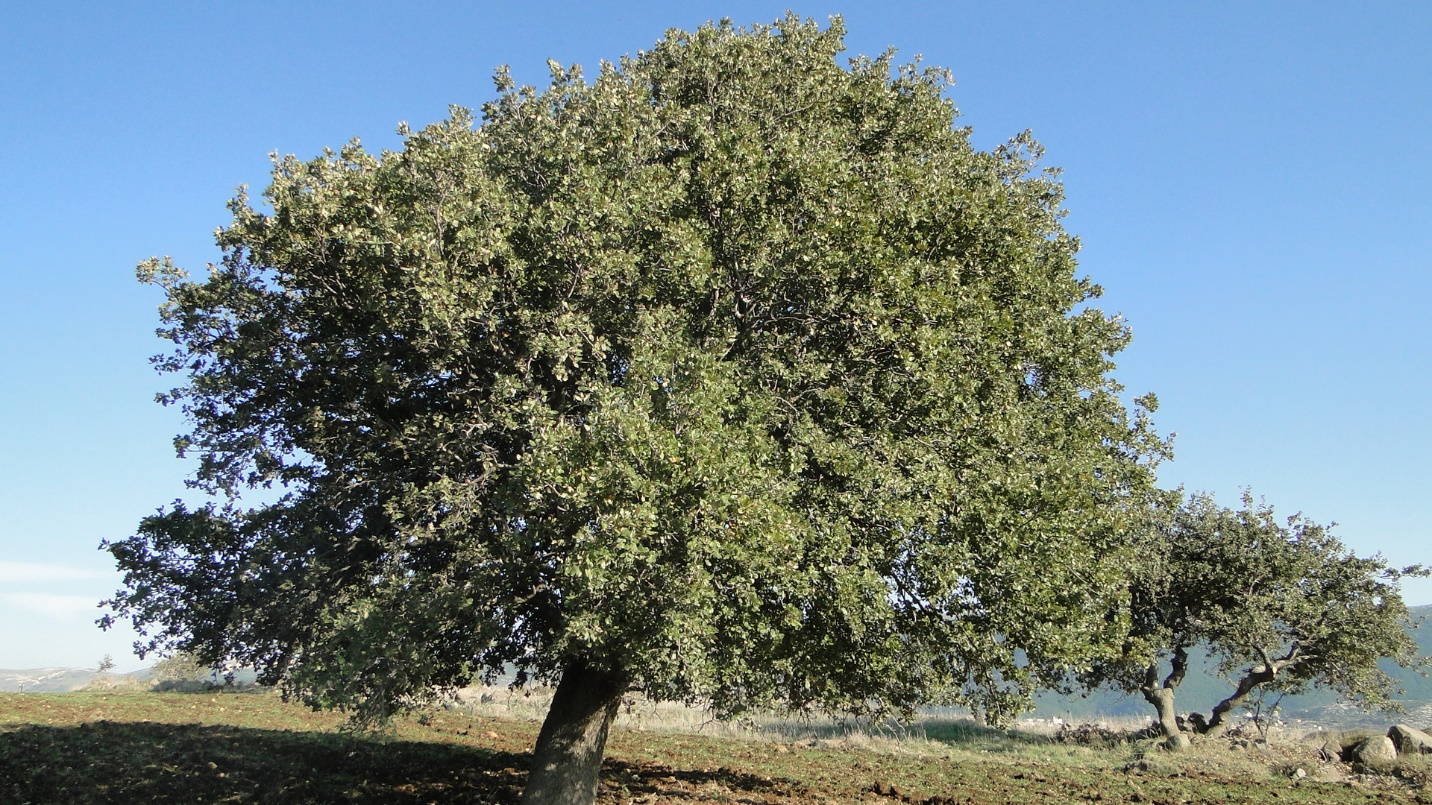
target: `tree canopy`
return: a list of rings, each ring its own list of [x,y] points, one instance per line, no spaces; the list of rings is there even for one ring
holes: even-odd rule
[[[181,406],[191,426],[177,448],[200,459],[194,487],[212,497],[200,506],[177,502],[143,521],[135,535],[108,545],[127,578],[111,605],[147,634],[145,648],[252,666],[311,702],[377,718],[477,676],[515,668],[521,681],[561,682],[536,760],[599,746],[621,693],[707,704],[720,716],[766,706],[908,713],[925,702],[968,704],[1000,719],[1018,711],[1035,685],[1082,664],[1124,633],[1104,616],[1121,591],[1128,532],[1166,447],[1147,422],[1152,396],[1129,409],[1110,373],[1129,329],[1091,304],[1101,289],[1076,271],[1077,240],[1061,229],[1062,186],[1027,133],[988,153],[975,149],[946,96],[948,74],[884,56],[839,62],[844,28],[787,18],[771,26],[672,31],[650,50],[602,67],[593,81],[554,63],[547,88],[518,87],[499,69],[494,102],[406,135],[402,150],[372,155],[355,142],[315,159],[278,158],[260,206],[239,194],[207,278],[192,279],[166,259],[144,262],[139,274],[165,291],[161,335],[175,344],[157,365],[185,379],[162,401]],[[247,504],[243,494],[269,487],[271,503]]]
[[[1130,629],[1119,657],[1095,664],[1080,677],[1086,687],[1107,686],[1142,695],[1154,706],[1172,747],[1189,742],[1177,716],[1173,697],[1188,668],[1191,650],[1205,649],[1234,688],[1207,716],[1190,714],[1187,731],[1197,734],[1219,733],[1227,728],[1229,715],[1259,689],[1298,693],[1312,686],[1325,687],[1367,707],[1394,708],[1395,682],[1378,663],[1387,658],[1407,668],[1426,664],[1408,630],[1412,623],[1398,588],[1402,577],[1428,575],[1422,567],[1393,568],[1379,557],[1357,557],[1325,527],[1298,514],[1281,521],[1272,508],[1245,492],[1240,510],[1221,507],[1209,495],[1197,494],[1178,504],[1172,496],[1152,509],[1152,525],[1142,534],[1129,577]]]

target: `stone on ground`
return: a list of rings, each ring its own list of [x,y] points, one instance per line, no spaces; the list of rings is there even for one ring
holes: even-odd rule
[[[1395,761],[1397,757],[1397,750],[1391,738],[1384,736],[1368,738],[1361,741],[1353,747],[1350,753],[1352,761],[1368,765],[1373,765]]]
[[[1432,753],[1432,736],[1426,732],[1406,725],[1396,725],[1391,728],[1387,735],[1393,742],[1400,754],[1423,754]]]

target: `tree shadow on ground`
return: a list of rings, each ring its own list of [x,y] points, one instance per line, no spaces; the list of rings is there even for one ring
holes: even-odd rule
[[[0,800],[21,803],[187,803],[210,802],[303,803],[515,802],[525,777],[526,757],[517,754],[441,744],[368,739],[342,734],[295,732],[216,726],[99,722],[63,727],[27,726],[0,734]]]
[[[253,803],[518,803],[530,755],[434,742],[403,741],[333,733],[295,732],[235,727],[102,721],[65,727],[33,725],[0,732],[0,802],[43,804],[248,802]],[[603,767],[603,801],[640,797],[665,802],[705,800],[713,789],[746,795],[759,801],[809,801],[795,785],[723,769],[699,771],[609,760]]]

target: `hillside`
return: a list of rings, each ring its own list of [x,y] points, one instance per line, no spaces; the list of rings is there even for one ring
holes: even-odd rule
[[[58,693],[76,691],[88,686],[102,675],[93,669],[55,667],[27,669],[0,669],[0,692]],[[148,668],[125,674],[108,674],[108,676],[121,681],[142,681],[148,679],[150,672]]]
[[[611,734],[597,802],[601,805],[693,805],[718,802],[813,805],[836,802],[869,805],[915,805],[1087,803],[1098,805],[1204,802],[1373,805],[1425,802],[1428,761],[1413,758],[1380,777],[1322,760],[1313,744],[1278,740],[1260,752],[1241,751],[1236,742],[1213,742],[1177,756],[1152,751],[1152,740],[1087,744],[1056,741],[1046,734],[993,730],[960,720],[924,719],[904,737],[798,728],[794,731],[715,734],[649,728],[619,721]],[[136,693],[0,694],[0,801],[79,805],[107,803],[280,802],[390,805],[447,802],[519,803],[538,721],[488,716],[473,711],[436,709],[398,722],[381,735],[344,731],[340,713],[316,713],[272,695]]]

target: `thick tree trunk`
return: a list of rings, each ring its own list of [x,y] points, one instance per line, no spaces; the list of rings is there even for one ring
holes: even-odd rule
[[[1157,687],[1144,687],[1142,691],[1146,700],[1155,707],[1160,728],[1167,739],[1166,744],[1170,749],[1179,749],[1188,747],[1189,740],[1179,727],[1174,702],[1174,692],[1173,688]]]
[[[1160,728],[1166,738],[1165,746],[1171,750],[1183,749],[1189,745],[1189,740],[1177,724],[1177,713],[1174,701],[1175,690],[1185,676],[1187,665],[1187,652],[1180,647],[1174,653],[1170,674],[1160,683],[1158,677],[1159,667],[1157,663],[1151,664],[1145,673],[1145,683],[1141,689],[1145,699],[1155,707]]]
[[[590,669],[585,661],[577,660],[565,669],[537,741],[527,784],[522,797],[522,805],[589,805],[595,800],[607,736],[627,686],[625,679],[613,672]]]

